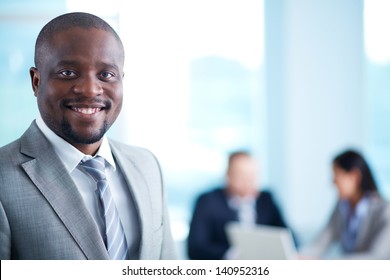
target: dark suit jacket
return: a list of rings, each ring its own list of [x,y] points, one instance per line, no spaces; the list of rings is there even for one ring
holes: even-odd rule
[[[229,247],[229,245],[225,231],[225,225],[230,222],[234,221],[238,221],[238,216],[237,212],[229,207],[228,202],[228,197],[224,189],[220,188],[204,194],[199,197],[196,203],[194,212],[190,227],[188,242],[188,255],[190,259],[222,259]],[[262,191],[256,202],[257,224],[269,225],[283,227],[287,227],[281,215],[281,214],[273,200],[270,192]]]

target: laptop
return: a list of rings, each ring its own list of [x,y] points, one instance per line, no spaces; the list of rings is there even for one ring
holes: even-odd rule
[[[278,227],[261,225],[245,226],[237,222],[227,224],[225,229],[230,243],[237,251],[237,255],[238,259],[249,260],[280,260],[297,259],[297,252],[291,231],[289,229]]]

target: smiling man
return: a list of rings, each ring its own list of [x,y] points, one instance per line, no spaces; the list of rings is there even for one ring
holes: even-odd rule
[[[32,87],[37,100],[40,115],[17,141],[0,148],[0,259],[171,259],[175,257],[174,248],[170,230],[160,167],[155,157],[148,150],[122,144],[107,138],[105,134],[118,117],[122,107],[124,51],[122,43],[116,32],[101,18],[85,13],[69,13],[57,17],[44,26],[37,38],[35,49],[35,66],[30,69]]]

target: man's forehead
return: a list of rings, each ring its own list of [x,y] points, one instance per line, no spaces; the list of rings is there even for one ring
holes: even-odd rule
[[[79,51],[83,46],[90,48],[86,52],[92,51],[98,49],[104,49],[115,54],[119,54],[123,57],[124,51],[120,41],[110,32],[102,29],[93,28],[73,27],[54,34],[47,44],[46,43],[46,48],[51,49],[51,51],[57,50],[57,52],[61,52],[61,50],[68,51],[72,52],[72,50]]]
[[[117,39],[112,32],[106,30],[93,27],[83,27],[75,26],[68,28],[59,30],[51,35],[49,40],[51,41],[55,40],[59,38],[68,37],[72,38],[80,36],[85,38],[89,37],[93,37],[97,36],[98,33],[99,37],[104,37],[108,39],[110,38],[114,39],[120,44],[119,40],[117,40]]]

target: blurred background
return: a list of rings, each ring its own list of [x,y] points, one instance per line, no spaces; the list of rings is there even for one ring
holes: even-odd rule
[[[109,133],[112,138],[150,149],[160,160],[164,173],[173,233],[181,259],[186,259],[185,244],[195,199],[202,192],[223,183],[228,153],[237,149],[250,150],[261,164],[259,172],[261,188],[272,190],[284,215],[303,245],[310,240],[325,224],[335,203],[337,195],[332,182],[331,161],[336,154],[347,148],[357,148],[368,158],[384,197],[390,198],[390,2],[385,0],[174,0],[156,1],[90,0],[0,0],[0,65],[3,70],[0,76],[0,147],[20,136],[38,114],[36,103],[30,84],[29,69],[33,64],[34,43],[38,33],[45,23],[62,13],[80,11],[94,13],[109,22],[120,34],[126,49],[124,106],[120,117]]]

